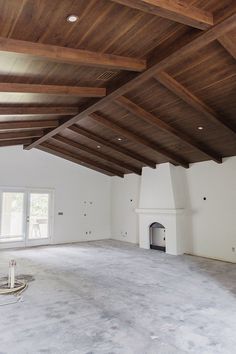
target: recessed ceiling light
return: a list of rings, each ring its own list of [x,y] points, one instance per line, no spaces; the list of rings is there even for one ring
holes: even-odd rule
[[[97,148],[100,149],[102,147],[99,145],[97,145]]]
[[[122,141],[122,138],[117,138],[118,141]]]
[[[202,126],[198,126],[198,130],[203,130],[204,128]]]
[[[79,17],[76,15],[69,15],[67,18],[67,22],[72,23],[76,22],[77,21]]]

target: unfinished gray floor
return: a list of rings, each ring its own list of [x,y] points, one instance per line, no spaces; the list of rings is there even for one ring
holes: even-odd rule
[[[34,275],[35,279],[24,294],[24,302],[0,308],[0,353],[15,354],[53,353],[106,354],[116,353],[127,354],[172,354],[185,353],[208,354],[232,354],[236,352],[236,265],[189,256],[174,257],[154,250],[142,250],[135,246],[113,241],[99,241],[87,243],[0,252],[0,276],[6,275],[8,259],[16,258],[18,266],[18,273]],[[4,302],[2,295],[0,301]]]

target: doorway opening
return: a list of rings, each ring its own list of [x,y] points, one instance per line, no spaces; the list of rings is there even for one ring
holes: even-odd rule
[[[150,240],[150,248],[153,249],[161,251],[166,252],[166,233],[165,235],[166,230],[164,226],[161,224],[157,222],[155,222],[151,224],[149,228]]]

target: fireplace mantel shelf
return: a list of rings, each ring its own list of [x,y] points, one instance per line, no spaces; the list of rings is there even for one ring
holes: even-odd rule
[[[181,214],[183,213],[185,209],[181,208],[176,209],[172,208],[167,209],[155,208],[139,208],[134,211],[138,214],[150,214],[148,215],[157,214]]]

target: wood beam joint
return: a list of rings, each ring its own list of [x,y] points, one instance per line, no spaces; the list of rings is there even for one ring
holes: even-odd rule
[[[180,23],[203,30],[210,28],[214,23],[213,18],[213,14],[208,11],[202,10],[194,6],[189,4],[188,1],[181,0],[175,1],[177,0],[112,0],[112,1],[131,8],[164,18]]]

